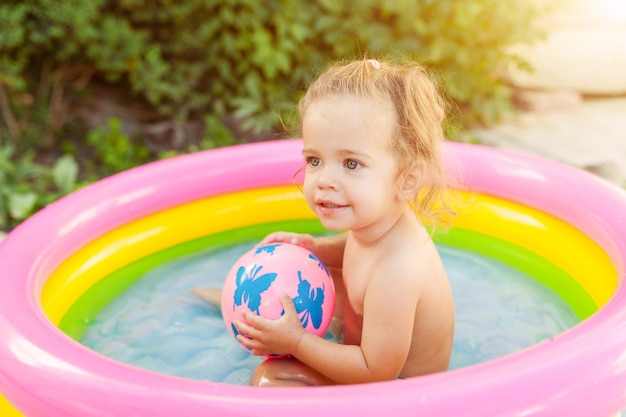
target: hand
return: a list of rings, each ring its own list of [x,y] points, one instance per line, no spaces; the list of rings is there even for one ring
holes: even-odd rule
[[[283,316],[275,320],[266,319],[249,311],[244,312],[244,318],[248,324],[238,320],[234,323],[237,329],[241,334],[237,336],[237,340],[243,345],[251,350],[254,355],[262,356],[271,355],[295,355],[300,341],[306,330],[303,328],[292,300],[287,294],[283,292],[280,297],[284,312]]]
[[[302,234],[290,232],[281,232],[275,232],[268,235],[259,243],[259,246],[274,243],[287,243],[297,245],[302,247],[312,252],[316,252],[314,250],[316,246],[316,241],[314,237],[308,234]]]

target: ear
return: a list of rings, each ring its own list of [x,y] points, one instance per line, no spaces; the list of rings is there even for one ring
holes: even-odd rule
[[[421,185],[420,183],[418,171],[416,167],[412,167],[409,169],[407,169],[398,176],[398,198],[404,201],[412,202],[415,198],[419,190]]]

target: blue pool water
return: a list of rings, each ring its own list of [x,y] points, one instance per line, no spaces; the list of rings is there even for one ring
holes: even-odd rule
[[[186,256],[159,266],[148,273],[121,296],[108,305],[89,327],[81,342],[94,350],[119,361],[166,374],[233,384],[247,384],[252,372],[263,359],[252,356],[239,345],[226,330],[219,310],[188,292],[193,287],[219,287],[231,266],[241,255],[252,247],[254,243],[243,243],[234,247],[219,251],[206,251]],[[469,366],[515,352],[549,338],[575,325],[579,321],[569,307],[550,290],[533,279],[504,264],[478,254],[444,246],[438,246],[452,285],[456,312],[456,331],[450,368]]]

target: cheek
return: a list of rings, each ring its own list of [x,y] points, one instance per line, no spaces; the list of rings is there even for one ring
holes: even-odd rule
[[[371,179],[371,181],[361,183],[354,187],[352,194],[354,198],[366,203],[373,207],[383,206],[395,199],[396,189],[393,183],[384,179],[384,178],[377,177]]]
[[[315,188],[315,182],[312,175],[306,175],[303,182],[302,189],[305,199],[310,203],[314,196]]]

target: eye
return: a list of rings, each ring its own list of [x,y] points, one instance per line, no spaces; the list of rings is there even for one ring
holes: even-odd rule
[[[321,165],[321,161],[320,158],[316,157],[306,157],[305,160],[307,165],[314,167],[320,166]]]
[[[358,168],[361,164],[358,161],[351,159],[347,160],[346,160],[344,164],[346,168],[350,170],[354,170]]]

